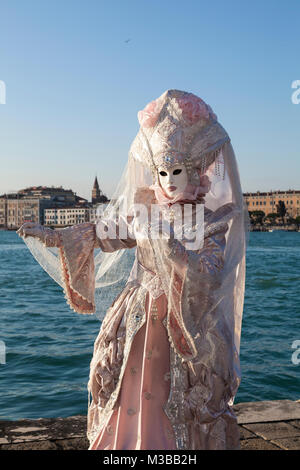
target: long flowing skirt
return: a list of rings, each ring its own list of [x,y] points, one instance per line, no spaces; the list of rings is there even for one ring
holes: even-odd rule
[[[116,407],[108,417],[107,421],[90,448],[92,450],[176,450],[175,436],[169,420],[163,408],[168,399],[170,391],[170,346],[166,330],[162,322],[167,313],[167,300],[164,294],[155,300],[147,293],[145,306],[146,312],[146,321],[134,338],[124,374]]]

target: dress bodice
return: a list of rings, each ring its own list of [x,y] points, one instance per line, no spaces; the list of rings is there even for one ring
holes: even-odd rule
[[[146,268],[154,273],[156,273],[155,261],[153,257],[153,252],[149,240],[144,239],[146,240],[139,241],[137,244],[137,252],[136,254],[138,262],[140,263]]]

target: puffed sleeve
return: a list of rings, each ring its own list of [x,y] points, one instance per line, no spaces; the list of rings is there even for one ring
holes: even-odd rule
[[[195,341],[204,325],[200,323],[204,317],[208,318],[208,312],[213,312],[216,307],[216,295],[220,295],[224,275],[226,240],[226,235],[229,229],[229,220],[234,217],[238,210],[232,203],[223,206],[216,211],[208,213],[204,225],[204,240],[202,248],[195,250],[189,250],[178,240],[174,238],[167,241],[166,256],[174,271],[174,280],[172,293],[175,299],[174,306],[177,318],[173,312],[174,319],[170,319],[169,333],[175,348],[183,358],[187,359],[198,354]]]
[[[42,232],[40,238],[43,244],[47,247],[60,247],[62,242],[58,230],[54,230],[50,228],[42,226],[41,225]]]
[[[111,252],[120,249],[131,248],[136,245],[136,241],[132,238],[128,237],[123,239],[119,238],[120,228],[116,226],[116,238],[99,238],[98,234],[100,233],[95,223],[84,223],[58,230],[53,230],[49,229],[46,233],[43,241],[46,246],[51,247],[57,247],[59,250],[59,255],[61,263],[61,270],[64,287],[65,298],[71,309],[81,314],[91,313],[95,313],[95,276],[94,249],[99,248],[106,252]],[[100,221],[99,223],[105,226],[109,222]]]
[[[180,241],[174,238],[168,241],[167,254],[170,260],[174,263],[175,267],[179,273],[183,273],[187,266],[195,272],[199,272],[204,273],[209,276],[213,276],[222,270],[224,263],[224,252],[226,244],[226,233],[229,227],[227,221],[234,216],[235,209],[233,204],[226,204],[216,211],[210,214],[205,224],[203,246],[197,250],[187,250]]]
[[[95,293],[94,254],[94,249],[97,245],[96,240],[95,224],[91,223],[83,223],[62,229],[57,231],[59,239],[59,250],[61,265],[62,278],[64,282],[64,290],[66,299],[71,308],[78,313],[95,313],[95,302],[94,297]]]

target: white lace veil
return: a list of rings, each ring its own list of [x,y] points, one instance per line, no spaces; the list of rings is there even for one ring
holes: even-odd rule
[[[244,203],[236,159],[229,137],[208,105],[195,95],[177,90],[168,90],[156,100],[148,104],[138,115],[141,127],[130,148],[128,161],[118,186],[110,202],[103,212],[99,211],[98,220],[112,221],[120,219],[130,235],[134,238],[134,221],[131,210],[137,191],[158,183],[157,166],[163,162],[167,164],[182,162],[186,165],[189,176],[189,182],[196,187],[201,185],[201,177],[207,175],[210,184],[205,196],[205,213],[210,223],[204,220],[204,228],[212,233],[220,228],[227,226],[223,269],[215,277],[218,282],[213,281],[212,268],[208,266],[208,256],[215,257],[214,252],[209,250],[211,246],[205,247],[201,261],[203,269],[193,265],[196,255],[200,256],[201,252],[189,253],[191,270],[187,275],[193,276],[192,289],[197,289],[197,278],[208,291],[203,293],[210,312],[222,308],[230,331],[234,331],[234,343],[238,353],[239,347],[244,296],[245,268],[245,255],[248,238],[249,225],[248,210]],[[121,292],[131,272],[130,279],[134,281],[135,277],[134,265],[136,248],[122,249],[111,252],[103,252],[99,249],[94,250],[95,274],[95,315],[102,321],[108,308],[114,299]],[[175,319],[180,325],[186,312],[182,312],[178,304],[173,280],[174,273],[172,260],[166,257],[165,245],[158,239],[152,241],[152,248],[157,270]],[[35,238],[27,237],[24,241],[39,263],[57,283],[63,287],[58,248],[47,248]],[[193,351],[194,339],[197,335],[197,320],[188,327],[184,335],[190,350]],[[193,295],[184,290],[183,296]],[[205,234],[209,241],[209,232]]]

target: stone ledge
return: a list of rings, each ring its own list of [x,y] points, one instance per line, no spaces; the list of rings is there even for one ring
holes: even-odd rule
[[[0,421],[0,450],[21,450],[25,449],[44,450],[61,450],[88,449],[88,440],[86,437],[86,416],[78,415],[65,418],[42,418],[33,420],[27,419],[16,421]]]
[[[300,450],[300,402],[288,400],[239,403],[233,407],[237,416],[240,432],[241,450]],[[0,421],[0,450],[87,450],[89,445],[86,435],[86,416],[78,415],[65,418],[56,418],[24,419],[16,421]]]
[[[278,421],[282,421],[294,419],[300,419],[300,401],[284,400],[278,400],[274,401],[246,402],[237,404],[233,407],[238,419],[238,424],[251,423],[269,422]]]

